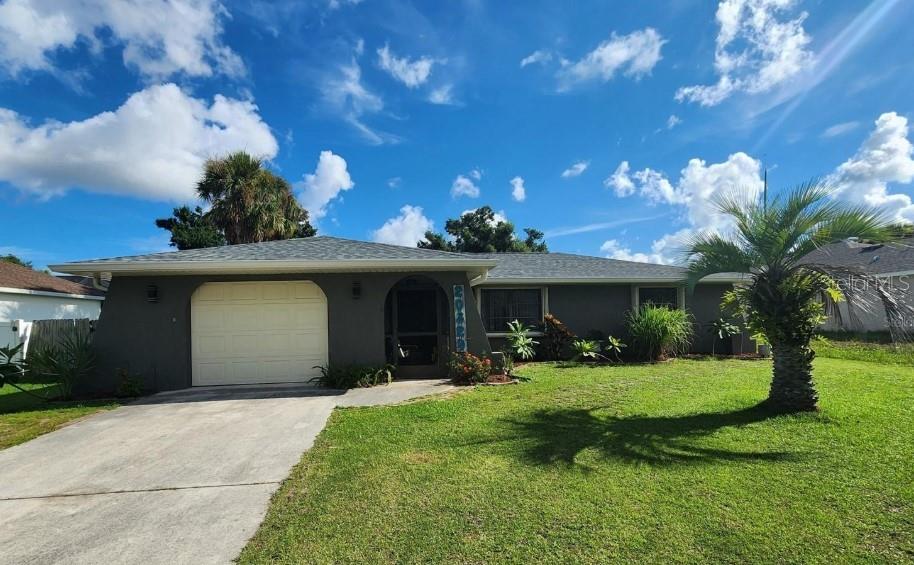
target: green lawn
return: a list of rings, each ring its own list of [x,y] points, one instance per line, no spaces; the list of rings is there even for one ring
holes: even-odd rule
[[[875,342],[862,339],[840,339],[818,338],[813,341],[813,348],[818,356],[839,359],[865,361],[879,363],[899,364],[914,366],[914,343],[902,343],[896,344]]]
[[[762,361],[679,361],[651,366],[558,369],[549,365],[528,365],[520,371],[532,380],[519,385],[465,390],[450,396],[390,407],[336,410],[327,428],[275,496],[265,522],[239,558],[241,562],[519,562],[597,562],[631,560],[654,562],[893,562],[914,560],[914,367],[826,359],[815,363],[823,410],[817,414],[773,417],[754,406],[766,396],[771,363]]]
[[[3,386],[0,390],[0,449],[19,444],[54,430],[71,421],[94,413],[101,410],[114,408],[118,405],[111,400],[99,401],[47,402],[9,386]],[[53,396],[56,385],[36,384],[26,384],[22,387],[47,397]]]

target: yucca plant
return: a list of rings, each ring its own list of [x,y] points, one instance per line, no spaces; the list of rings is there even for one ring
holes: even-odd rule
[[[55,345],[48,346],[29,352],[25,365],[27,372],[34,378],[54,380],[58,385],[61,398],[66,399],[71,398],[75,387],[93,372],[96,362],[96,355],[91,338],[91,333],[71,332],[66,335]]]
[[[774,409],[787,412],[817,409],[818,396],[812,378],[813,353],[809,343],[826,314],[841,297],[866,310],[871,309],[875,300],[882,303],[891,322],[910,311],[897,292],[861,270],[808,262],[805,258],[819,247],[853,237],[881,240],[888,238],[889,224],[880,212],[870,207],[848,205],[833,198],[834,190],[823,183],[813,181],[793,189],[767,203],[763,198],[729,195],[716,199],[718,210],[734,219],[735,229],[730,235],[699,234],[687,245],[690,259],[688,282],[691,289],[703,278],[714,273],[733,272],[746,274],[748,281],[735,289],[736,300],[741,304],[750,332],[763,334],[770,343],[773,357],[773,375],[767,403]],[[852,278],[865,282],[875,293],[854,293],[856,285],[840,284]],[[896,337],[905,330],[897,323]]]

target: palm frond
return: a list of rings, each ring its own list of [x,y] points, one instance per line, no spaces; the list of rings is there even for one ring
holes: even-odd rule
[[[687,287],[691,291],[700,280],[708,275],[728,272],[751,273],[755,262],[754,257],[733,241],[727,240],[716,234],[699,234],[692,237],[688,245],[688,253],[691,260],[689,264],[686,280]]]

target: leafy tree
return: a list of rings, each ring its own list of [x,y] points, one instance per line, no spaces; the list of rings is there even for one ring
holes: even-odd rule
[[[543,232],[532,228],[525,229],[526,239],[519,239],[516,235],[513,223],[501,220],[496,221],[495,213],[490,206],[484,206],[466,213],[457,218],[448,219],[445,225],[445,232],[453,237],[453,241],[448,241],[444,235],[430,231],[425,234],[425,240],[418,243],[418,247],[430,249],[473,253],[496,252],[548,252]]]
[[[309,222],[308,212],[300,206],[286,180],[264,168],[261,160],[243,152],[236,152],[221,158],[208,160],[204,166],[203,176],[196,188],[198,196],[210,205],[209,211],[204,212],[199,207],[194,210],[184,207],[175,209],[172,218],[156,219],[156,226],[172,232],[171,244],[180,249],[187,249],[226,244],[246,243],[315,236],[317,231]]]
[[[8,254],[4,256],[0,256],[0,262],[4,262],[13,264],[17,265],[31,269],[33,266],[31,262],[24,260],[17,256],[12,254]]]
[[[858,270],[811,263],[803,260],[813,249],[852,237],[884,241],[890,232],[888,224],[879,212],[871,208],[850,206],[832,198],[833,190],[823,184],[812,182],[794,189],[768,203],[761,200],[735,196],[721,197],[715,202],[720,211],[733,218],[737,229],[726,237],[710,234],[697,235],[689,245],[690,263],[688,277],[690,289],[702,278],[715,273],[734,272],[747,274],[747,283],[737,286],[734,292],[746,318],[750,331],[763,334],[771,346],[774,365],[768,403],[774,409],[787,412],[814,410],[817,406],[818,396],[813,383],[811,339],[823,320],[827,308],[831,309],[836,301],[843,299],[856,302],[865,309],[872,307],[874,301],[881,302],[892,321],[907,308],[897,290],[880,284],[878,280]],[[854,293],[858,285],[841,284],[852,277],[868,283],[875,293]]]
[[[155,225],[160,228],[165,229],[171,232],[170,244],[180,250],[203,248],[225,245],[225,239],[221,231],[212,222],[199,206],[192,210],[187,205],[178,208],[174,208],[172,218],[162,218],[155,220]]]

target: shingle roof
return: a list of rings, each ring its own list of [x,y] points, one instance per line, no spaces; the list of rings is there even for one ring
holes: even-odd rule
[[[487,278],[488,282],[532,280],[566,280],[570,281],[605,280],[636,280],[677,282],[684,279],[687,270],[682,267],[635,262],[563,253],[498,253],[478,255],[497,260],[497,266],[488,272]]]
[[[421,260],[425,259],[446,260],[461,262],[479,257],[465,254],[370,242],[359,241],[327,236],[312,237],[255,243],[231,245],[208,248],[77,261],[82,264],[96,264],[134,262],[138,263],[179,262],[214,262],[237,261],[351,261],[374,260]]]
[[[59,293],[66,294],[101,296],[101,292],[78,283],[58,278],[48,274],[25,267],[6,262],[0,262],[0,288],[10,288],[22,290]]]
[[[885,244],[870,244],[851,241],[845,241],[823,247],[804,257],[804,262],[825,264],[830,266],[859,268],[870,274],[882,274],[908,272],[914,271],[914,238],[908,238],[898,242]]]

